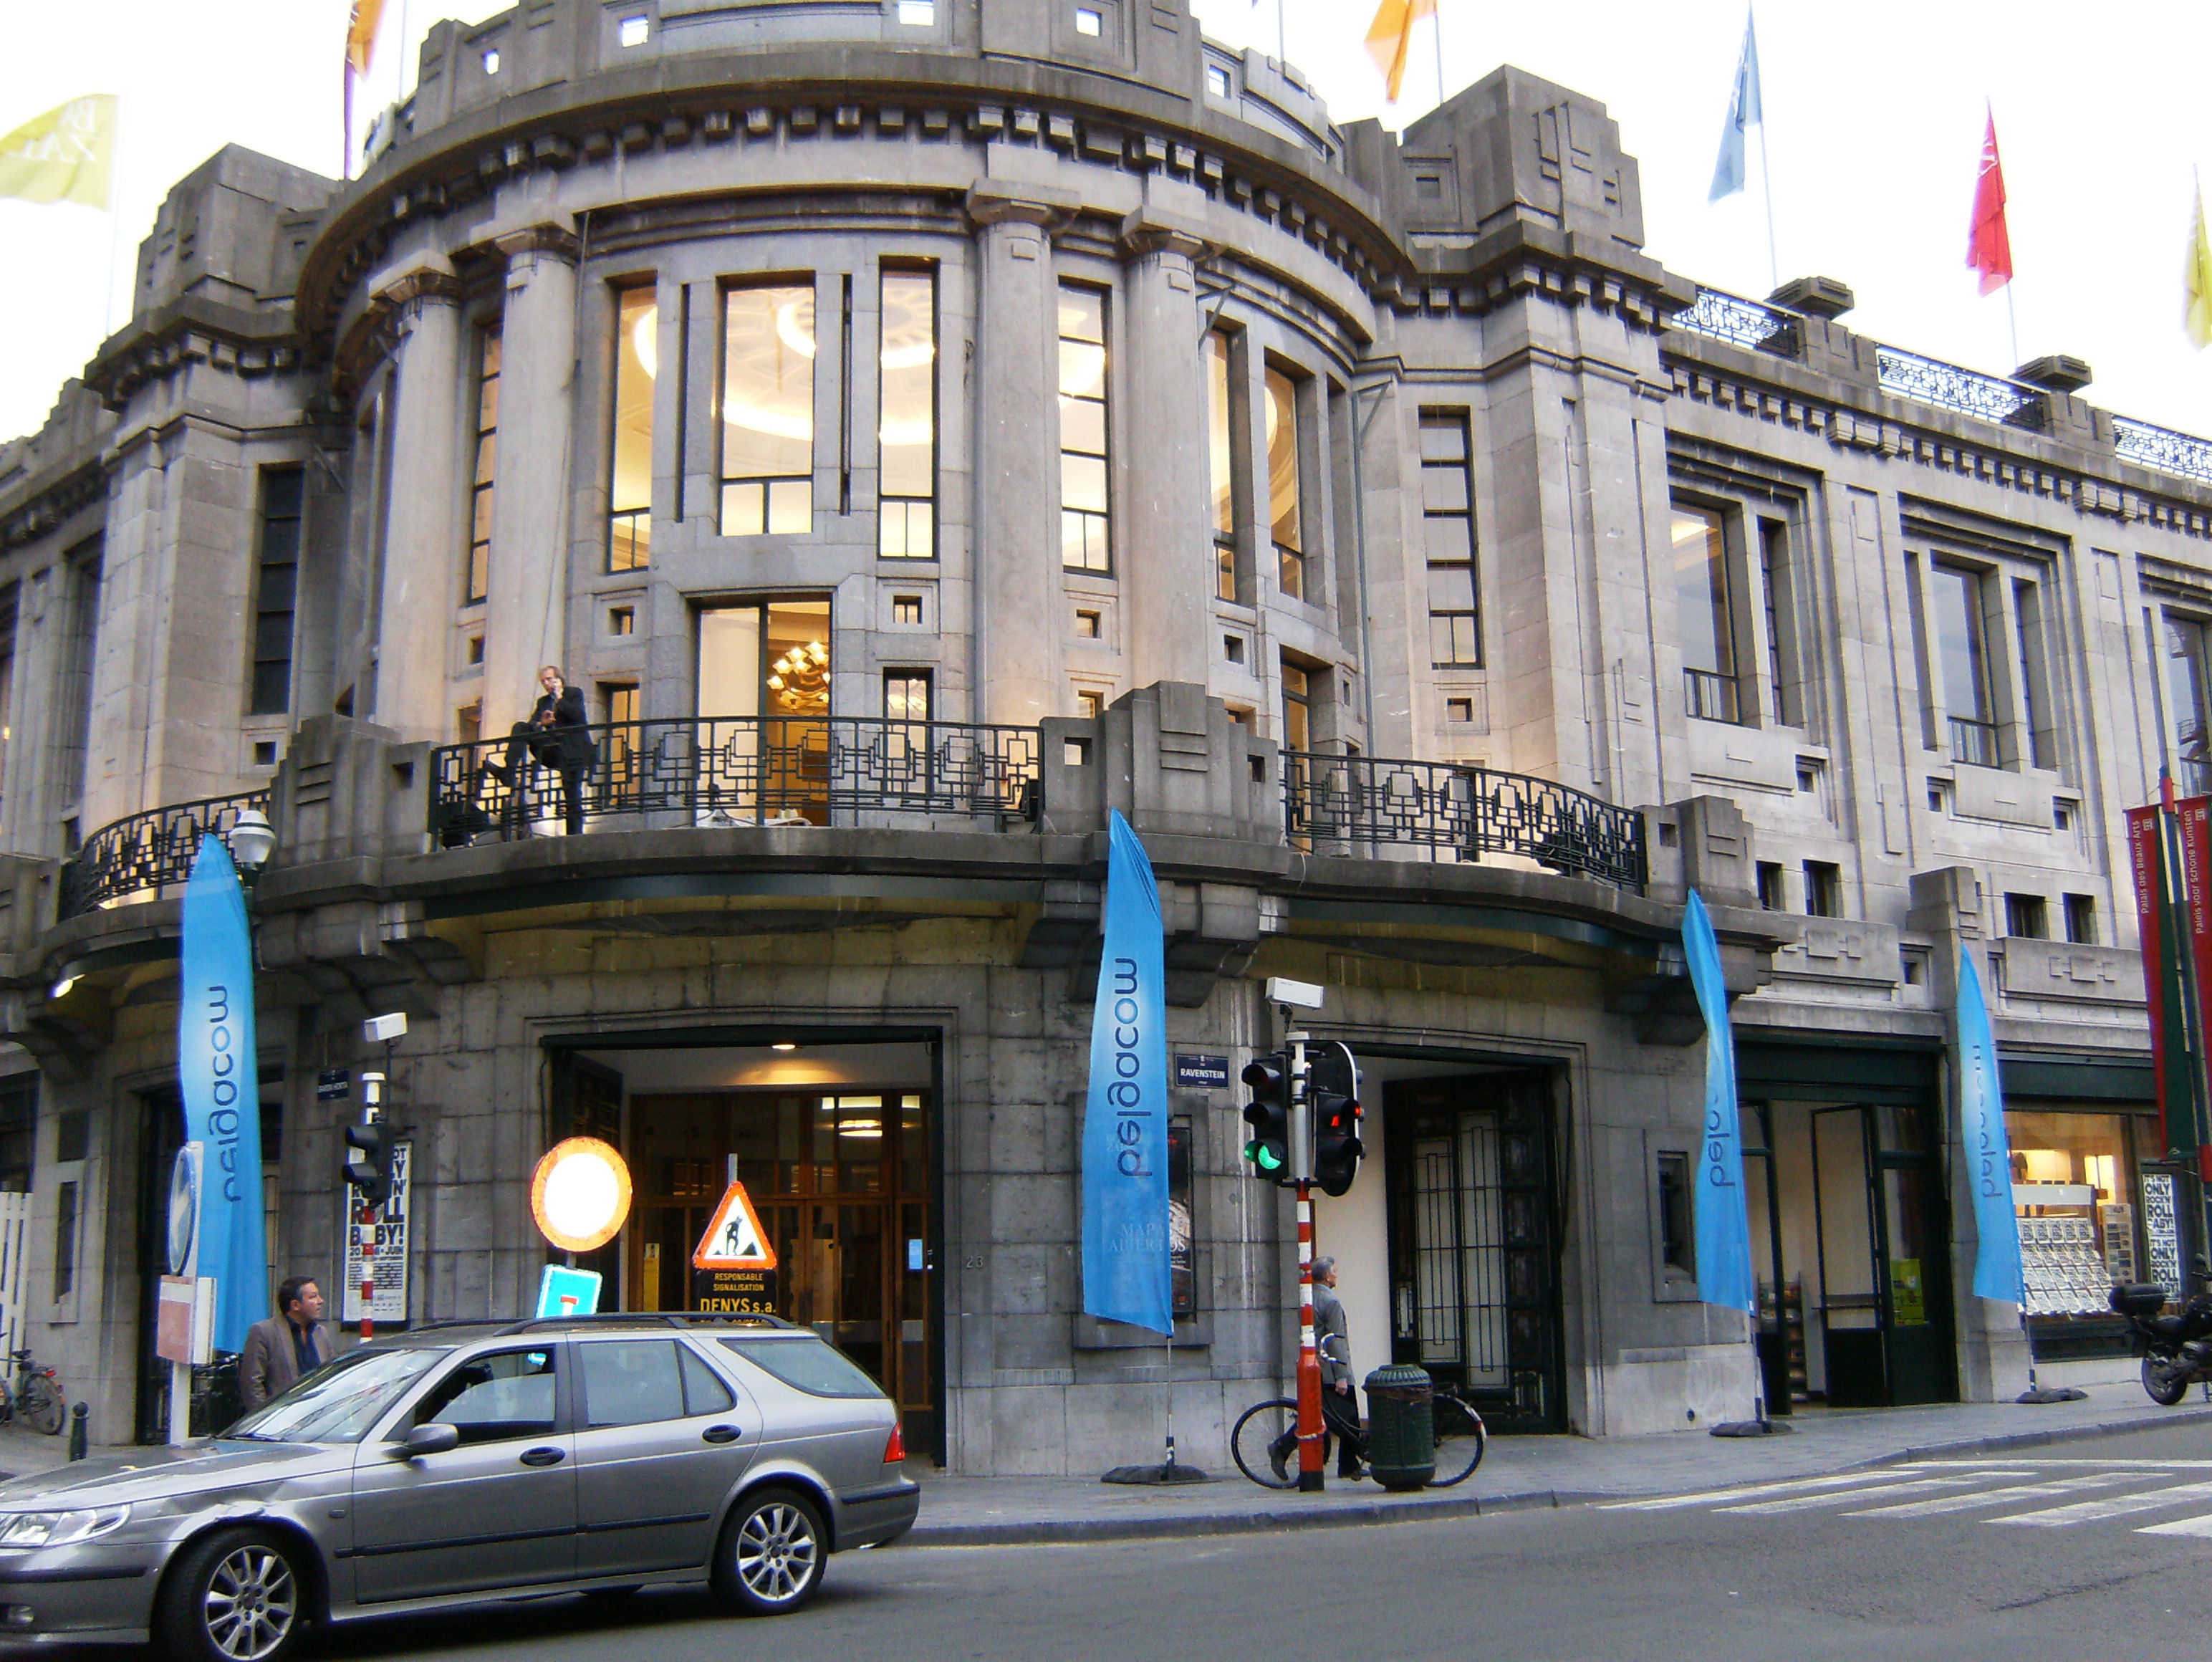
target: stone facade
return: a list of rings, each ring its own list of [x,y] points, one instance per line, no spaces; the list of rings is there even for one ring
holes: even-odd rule
[[[1413,1138],[1497,1203],[1497,1291],[1449,1319],[1497,1324],[1502,1420],[1595,1435],[1684,1428],[1747,1411],[1753,1374],[1741,1327],[1686,1292],[1656,1172],[1698,1138],[1704,1056],[1678,937],[1687,887],[1715,910],[1742,1044],[1928,1060],[1937,1111],[1958,954],[1982,955],[2008,1063],[2097,1058],[2135,1079],[2148,1050],[2122,820],[2200,712],[2172,707],[2164,618],[2212,616],[2212,452],[2091,407],[2065,361],[1978,378],[1853,336],[1842,285],[1813,278],[1757,304],[1704,291],[1645,257],[1636,164],[1599,103],[1503,68],[1395,137],[1370,122],[1339,129],[1291,69],[1203,41],[1181,0],[782,5],[759,21],[671,1],[536,0],[477,27],[440,24],[362,178],[340,184],[231,149],[178,183],[142,256],[137,307],[36,436],[0,448],[0,588],[9,599],[0,980],[16,1068],[38,1071],[31,1333],[110,1437],[143,1427],[143,1207],[173,1058],[180,803],[270,788],[279,850],[256,892],[265,1093],[282,1105],[275,1269],[336,1273],[339,1105],[314,1100],[318,1072],[373,1065],[360,1018],[407,1010],[392,1090],[416,1148],[411,1318],[519,1313],[545,1257],[528,1220],[529,1171],[569,1111],[573,1056],[611,1056],[672,1092],[696,1051],[735,1082],[787,1080],[767,1046],[800,1031],[835,1083],[928,1093],[927,1286],[901,1329],[935,1452],[963,1471],[1086,1471],[1153,1446],[1164,1349],[1080,1313],[1076,1165],[1109,807],[1146,837],[1168,917],[1171,1048],[1244,1062],[1280,1040],[1267,975],[1327,987],[1313,1029],[1370,1057],[1370,1172],[1319,1224],[1341,1264],[1360,1369],[1437,1344]],[[623,795],[610,728],[586,836],[434,835],[557,661],[610,720],[703,729],[707,707],[706,615],[788,602],[824,606],[828,714],[882,723],[893,679],[950,730],[1018,729],[1025,793],[902,809],[885,791],[779,823]],[[1288,1377],[1294,1340],[1287,1201],[1243,1175],[1238,1096],[1188,1091],[1194,1310],[1174,1341],[1184,1441],[1213,1464],[1234,1415]],[[803,521],[736,526],[724,316],[764,281],[811,297],[776,326],[809,363]],[[885,272],[933,278],[927,557],[886,543]],[[2010,1312],[1971,1298],[1972,1210],[1941,1151],[1952,1390],[1986,1398],[2019,1371]],[[1980,703],[1957,707],[1938,586],[1979,595]],[[1103,396],[1103,498],[1079,501],[1074,403]],[[617,381],[643,362],[642,477],[623,479]],[[1713,528],[1711,595],[1685,586],[1685,514]],[[1103,297],[1099,357],[1066,334],[1072,294]],[[649,555],[624,554],[615,515],[649,502]],[[1073,513],[1103,521],[1098,560],[1070,557]],[[618,338],[624,293],[653,295],[647,332]],[[634,1243],[609,1267],[641,1298]]]

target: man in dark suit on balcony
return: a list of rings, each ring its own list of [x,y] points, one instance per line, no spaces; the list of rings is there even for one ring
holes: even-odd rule
[[[510,732],[505,764],[485,762],[484,771],[512,787],[530,759],[556,770],[561,777],[566,829],[569,835],[580,835],[583,829],[582,776],[596,764],[597,755],[580,689],[568,686],[558,666],[543,666],[538,679],[543,690],[529,721],[515,723]],[[520,792],[510,799],[510,813],[520,807]]]

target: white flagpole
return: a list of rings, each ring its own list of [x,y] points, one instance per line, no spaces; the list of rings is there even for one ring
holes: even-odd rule
[[[1441,30],[1443,0],[1437,0],[1436,9],[1431,13],[1435,40],[1437,105],[1440,109],[1446,100],[1443,55],[1443,46]]]
[[[115,281],[119,258],[125,99],[118,96],[115,101],[115,127],[111,137],[111,165],[108,188],[108,214],[111,222],[106,288],[103,319],[103,339],[114,334]],[[135,312],[135,274],[134,271],[134,307]]]
[[[1770,292],[1779,288],[1778,268],[1774,220],[1771,167],[1769,161],[1765,125],[1763,114],[1763,94],[1762,90],[1762,113],[1759,126],[1766,223],[1770,253]]]

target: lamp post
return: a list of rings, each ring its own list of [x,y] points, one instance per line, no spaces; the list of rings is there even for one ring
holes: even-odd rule
[[[227,839],[234,865],[238,870],[251,918],[252,897],[258,875],[276,846],[276,835],[266,815],[258,809],[247,808],[238,813]]]

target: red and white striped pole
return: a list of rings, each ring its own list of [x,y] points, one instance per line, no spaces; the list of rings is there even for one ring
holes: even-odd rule
[[[1297,1383],[1299,1470],[1297,1487],[1301,1491],[1316,1492],[1325,1488],[1324,1455],[1327,1432],[1322,1409],[1322,1378],[1315,1332],[1312,1268],[1314,1257],[1314,1217],[1310,1193],[1313,1160],[1310,1097],[1304,1033],[1293,1031],[1287,1035],[1290,1052],[1287,1084],[1291,1095],[1291,1158],[1296,1181],[1300,1318],[1300,1345]]]

